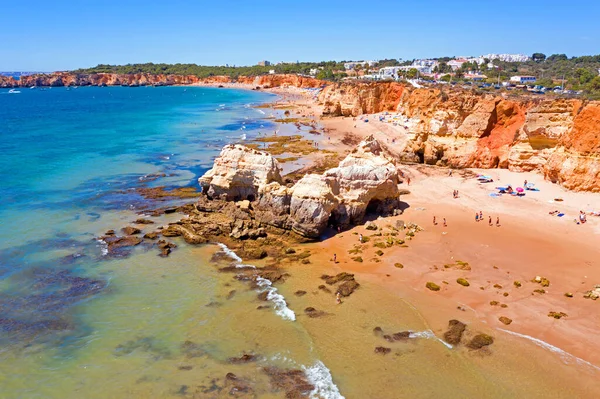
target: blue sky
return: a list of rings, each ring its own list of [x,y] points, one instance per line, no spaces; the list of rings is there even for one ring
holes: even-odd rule
[[[251,65],[262,59],[273,61],[306,61],[399,58],[408,59],[426,57],[496,53],[565,53],[570,56],[600,53],[600,1],[585,0],[577,2],[551,0],[491,1],[431,0],[427,2],[395,0],[357,1],[320,0],[288,1],[255,0],[237,1],[172,0],[166,1],[116,0],[3,0],[0,9],[0,71],[25,70],[53,71],[93,66],[100,63],[119,64],[145,62]]]

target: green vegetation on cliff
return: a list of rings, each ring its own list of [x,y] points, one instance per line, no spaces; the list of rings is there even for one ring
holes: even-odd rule
[[[213,76],[228,76],[235,78],[242,76],[256,76],[268,74],[270,70],[274,70],[278,74],[304,74],[308,75],[312,69],[319,69],[318,78],[329,80],[336,80],[346,75],[338,72],[344,70],[343,62],[329,61],[314,63],[308,62],[284,63],[268,66],[205,66],[194,64],[156,64],[152,63],[119,65],[113,65],[101,64],[91,68],[80,69],[72,72],[79,73],[107,73],[130,74],[142,73],[155,74],[192,75],[202,78],[207,78]]]

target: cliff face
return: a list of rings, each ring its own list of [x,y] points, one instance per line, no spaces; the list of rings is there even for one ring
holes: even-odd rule
[[[324,106],[323,114],[329,116],[356,116],[369,113],[376,113],[384,111],[395,111],[405,88],[403,85],[393,82],[385,82],[383,83],[339,83],[327,86],[322,91],[319,96],[319,100]]]
[[[324,106],[323,114],[327,116],[353,116],[384,111],[390,111],[397,114],[397,123],[403,127],[409,139],[400,151],[403,159],[416,162],[449,166],[453,167],[506,168],[517,171],[539,171],[548,179],[573,190],[600,191],[600,102],[585,102],[575,99],[536,99],[514,100],[493,94],[482,95],[460,91],[405,87],[396,83],[343,83],[329,86],[323,90],[319,97]]]
[[[95,86],[136,85],[185,85],[201,83],[208,84],[218,84],[231,83],[235,80],[228,76],[214,76],[202,79],[192,75],[168,75],[103,73],[93,74],[78,74],[65,72],[61,73],[43,74],[24,76],[18,81],[11,77],[0,76],[0,87],[14,87],[49,86],[55,87],[60,86]],[[266,75],[255,77],[242,76],[237,79],[238,83],[250,84],[256,86],[264,86],[274,87],[289,86],[307,88],[314,88],[322,86],[324,82],[316,79],[293,75]]]
[[[547,180],[564,185],[567,189],[600,192],[600,102],[592,102],[582,107],[573,119],[572,126],[560,139],[558,148],[549,157],[548,162],[544,168],[544,174]]]
[[[325,82],[317,79],[290,74],[280,74],[278,75],[265,75],[253,77],[251,76],[240,76],[236,81],[243,84],[249,84],[254,86],[283,87],[288,86],[302,88],[314,88],[321,87]]]
[[[118,74],[110,73],[88,74],[62,73],[53,73],[51,74],[41,74],[26,76],[22,76],[19,81],[12,78],[0,77],[0,87],[19,87],[42,86],[60,87],[61,86],[94,86],[133,85],[167,85],[190,84],[198,83],[201,80],[195,76],[165,75],[137,74]]]

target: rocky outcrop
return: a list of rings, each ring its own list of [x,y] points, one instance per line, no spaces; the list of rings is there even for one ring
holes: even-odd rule
[[[282,182],[279,165],[276,159],[268,153],[256,150],[240,145],[227,145],[222,150],[219,156],[215,159],[213,167],[198,180],[203,191],[208,197],[231,201],[247,200],[254,201],[257,197],[259,187],[273,182],[278,183]]]
[[[357,116],[362,114],[389,111],[395,114],[396,124],[404,128],[408,139],[402,142],[402,147],[394,149],[403,161],[407,161],[459,168],[473,167],[482,168],[506,168],[516,171],[536,171],[544,174],[545,178],[573,190],[600,191],[600,102],[587,102],[576,99],[553,99],[476,93],[472,91],[449,88],[414,88],[391,82],[368,83],[354,82],[334,84],[323,89],[319,97],[324,107],[323,116]]]
[[[390,213],[399,206],[398,171],[390,157],[386,155],[378,142],[371,136],[364,141],[335,168],[328,170],[321,175],[311,174],[306,175],[290,188],[283,189],[272,186],[262,192],[272,197],[279,197],[276,201],[268,203],[261,198],[258,208],[266,213],[287,217],[284,226],[303,236],[317,238],[329,225],[344,226],[362,223],[368,211],[378,214]],[[272,203],[284,204],[284,208],[272,207]]]
[[[229,201],[248,198],[255,202],[252,205],[258,222],[287,230],[291,230],[303,237],[316,238],[330,225],[341,226],[362,223],[367,213],[380,214],[390,213],[399,207],[398,171],[393,161],[373,137],[369,137],[364,141],[335,168],[327,170],[323,175],[307,174],[294,185],[289,187],[282,184],[277,163],[269,154],[239,146],[226,146],[216,160],[212,169],[199,179],[204,192],[210,197]]]
[[[384,111],[395,111],[402,95],[405,89],[404,85],[393,82],[375,83],[367,83],[359,82],[357,83],[338,83],[325,87],[319,95],[319,100],[324,106],[323,115],[328,116],[356,116],[371,113],[376,113]]]

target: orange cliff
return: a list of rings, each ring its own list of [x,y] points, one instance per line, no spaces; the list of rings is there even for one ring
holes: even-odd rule
[[[312,88],[322,87],[328,83],[314,78],[301,76],[293,74],[273,74],[275,75],[247,76],[239,76],[236,81],[238,83],[265,87],[285,87]]]
[[[38,74],[26,76],[21,76],[19,80],[9,77],[0,77],[0,87],[16,87],[49,86],[55,87],[66,86],[93,86],[134,85],[168,85],[191,84],[197,83],[200,79],[195,76],[166,75],[138,74],[120,74],[112,73],[80,74],[67,72],[44,74]]]
[[[506,168],[516,171],[536,171],[543,174],[545,178],[572,190],[600,192],[600,102],[586,102],[575,99],[511,98],[494,94],[476,94],[469,91],[447,89],[421,88],[417,89],[393,82],[371,83],[352,82],[331,85],[323,89],[319,96],[324,116],[352,116],[387,111],[397,114],[396,121],[409,137],[400,150],[401,157],[408,161],[460,168],[472,167],[483,168]]]
[[[289,74],[256,76],[241,76],[236,80],[228,76],[213,76],[202,79],[192,75],[166,75],[162,74],[156,75],[143,73],[137,74],[98,73],[92,74],[82,74],[67,72],[58,72],[50,74],[41,74],[22,76],[19,81],[12,77],[0,76],[0,87],[4,87],[59,86],[96,86],[135,85],[180,85],[203,84],[223,84],[236,82],[255,86],[270,87],[281,87],[290,86],[304,88],[316,88],[325,85],[323,81],[312,78]]]

